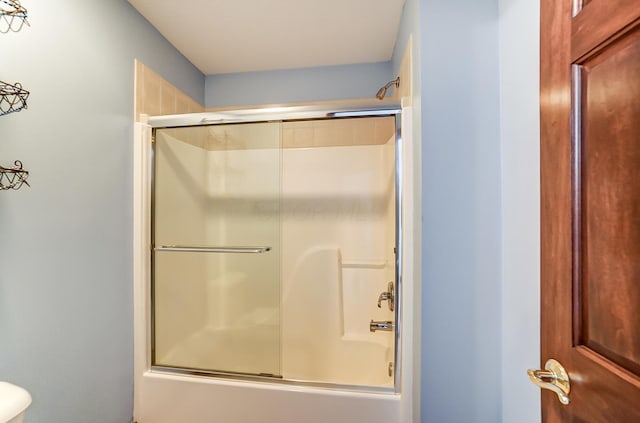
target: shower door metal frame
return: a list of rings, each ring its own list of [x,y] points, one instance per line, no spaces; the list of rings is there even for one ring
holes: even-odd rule
[[[151,295],[150,326],[151,338],[148,347],[150,370],[161,373],[218,377],[237,380],[326,388],[362,392],[385,393],[400,393],[402,369],[402,336],[403,285],[402,280],[403,244],[403,215],[402,110],[398,102],[386,101],[379,101],[363,107],[362,105],[318,106],[291,106],[230,110],[190,114],[149,117],[147,123],[152,128],[151,165],[151,241],[150,252]],[[154,251],[165,247],[155,245],[153,228],[155,223],[155,134],[157,129],[202,126],[210,126],[239,123],[282,122],[304,120],[330,120],[346,118],[384,117],[394,117],[395,121],[395,284],[396,295],[394,314],[394,328],[395,332],[393,374],[394,372],[394,384],[393,388],[365,385],[340,384],[327,382],[318,382],[252,374],[179,368],[175,367],[154,365],[155,327],[153,291],[154,287]]]

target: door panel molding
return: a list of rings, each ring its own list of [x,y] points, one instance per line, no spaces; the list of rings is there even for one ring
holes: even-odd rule
[[[541,144],[541,362],[552,358],[561,362],[568,372],[571,384],[570,403],[563,406],[552,392],[542,391],[542,422],[630,423],[640,420],[640,313],[640,287],[636,282],[640,276],[640,165],[640,121],[637,117],[640,113],[640,3],[636,0],[589,0],[574,18],[570,1],[541,0],[541,84],[540,88]]]
[[[636,0],[600,0],[598,1],[591,1],[583,6],[579,13],[573,18],[571,34],[572,39],[571,52],[572,61],[576,62],[584,56],[593,51],[603,47],[625,33],[629,28],[637,25],[640,18],[640,14]]]

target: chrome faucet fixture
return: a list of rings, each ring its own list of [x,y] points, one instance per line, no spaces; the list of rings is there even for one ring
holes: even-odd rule
[[[388,89],[393,86],[397,87],[398,88],[400,84],[400,78],[398,77],[394,80],[390,81],[384,86],[379,89],[376,95],[376,99],[383,100],[386,94]]]
[[[370,323],[370,332],[383,331],[393,331],[394,327],[394,323],[391,321],[377,321],[371,320]]]
[[[387,287],[387,291],[381,293],[378,299],[377,304],[378,308],[381,308],[382,301],[388,301],[388,306],[390,311],[394,311],[395,299],[395,295],[394,284],[393,281],[389,282]]]

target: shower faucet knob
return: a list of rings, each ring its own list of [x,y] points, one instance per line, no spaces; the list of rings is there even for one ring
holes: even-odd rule
[[[388,301],[388,306],[390,311],[394,311],[395,299],[395,291],[393,282],[389,282],[387,291],[380,294],[377,303],[378,308],[381,308],[382,301]]]
[[[378,308],[381,308],[381,302],[384,301],[388,301],[391,297],[389,293],[390,292],[384,292],[380,294],[377,304]]]

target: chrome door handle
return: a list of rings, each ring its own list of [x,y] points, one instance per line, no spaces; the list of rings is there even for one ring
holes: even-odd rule
[[[388,306],[390,311],[394,311],[395,299],[395,295],[394,284],[393,282],[389,282],[387,287],[387,291],[380,294],[377,303],[378,308],[381,308],[382,301],[388,301]]]
[[[550,390],[556,393],[560,401],[564,405],[568,405],[570,402],[569,396],[570,390],[570,382],[568,374],[562,365],[557,361],[553,359],[549,359],[545,364],[545,370],[527,370],[528,376],[532,382],[541,388]]]

